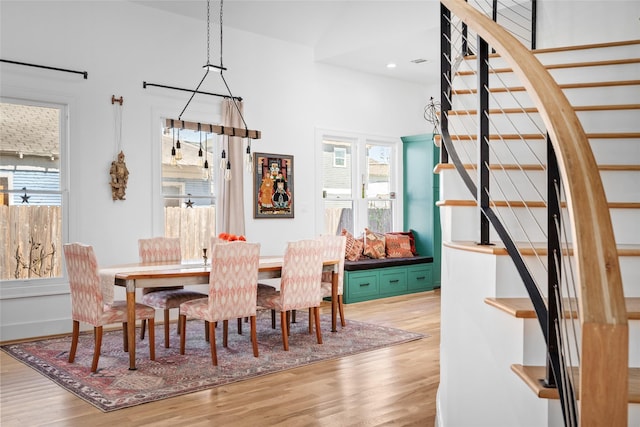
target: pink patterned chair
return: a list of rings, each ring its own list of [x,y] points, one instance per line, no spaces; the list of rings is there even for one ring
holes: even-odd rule
[[[165,349],[170,347],[169,329],[170,321],[170,309],[179,308],[180,304],[193,299],[206,298],[208,295],[198,292],[184,289],[181,285],[176,287],[143,288],[141,302],[154,308],[164,310],[164,333]],[[181,263],[181,247],[179,238],[155,237],[156,238],[142,239],[138,239],[139,253],[140,260],[144,263],[163,262],[170,262]],[[145,322],[143,322],[141,330],[141,339],[144,339],[145,329]],[[177,334],[180,330],[179,321],[178,319]]]
[[[343,285],[344,267],[346,244],[346,236],[340,236],[324,235],[319,238],[323,244],[323,259],[327,260],[332,259],[339,259],[338,270],[338,298],[337,300],[341,323],[342,328],[346,326],[346,321],[344,316],[343,299]],[[321,286],[323,298],[332,296],[332,272],[324,271],[322,274],[322,282]]]
[[[289,351],[288,337],[289,336],[287,313],[293,310],[312,308],[315,322],[317,339],[318,343],[322,345],[322,337],[320,325],[320,315],[319,308],[322,300],[321,287],[321,281],[323,258],[323,248],[321,240],[303,240],[288,243],[284,257],[279,291],[275,291],[270,287],[262,285],[258,287],[258,305],[264,308],[279,311],[281,315],[281,325],[284,350]]]
[[[70,243],[63,246],[66,266],[69,277],[72,311],[73,328],[71,349],[69,355],[69,364],[74,362],[79,336],[79,322],[87,323],[93,326],[95,343],[91,372],[96,372],[101,349],[103,326],[108,324],[117,323],[123,323],[124,350],[128,352],[127,343],[127,307],[125,301],[115,301],[109,304],[104,304],[97,261],[92,246],[85,245],[78,243]],[[150,327],[149,339],[150,359],[155,361],[155,342],[153,330],[155,310],[151,307],[136,303],[136,319],[148,319]]]
[[[215,330],[216,322],[223,321],[223,346],[227,348],[228,320],[246,317],[250,318],[251,338],[254,356],[258,358],[258,351],[256,329],[256,318],[257,286],[260,252],[260,244],[238,241],[216,244],[212,238],[211,251],[211,269],[208,298],[188,301],[180,304],[180,323],[181,329],[180,354],[185,354],[186,334],[186,323],[187,318],[203,319],[208,326],[211,355],[213,365],[217,365],[217,356],[215,338]]]

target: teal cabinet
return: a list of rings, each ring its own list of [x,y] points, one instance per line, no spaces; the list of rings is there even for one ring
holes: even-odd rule
[[[407,274],[406,267],[392,267],[388,268],[385,268],[379,271],[380,296],[391,295],[397,295],[406,293],[407,287]]]
[[[432,133],[402,137],[403,150],[403,230],[413,230],[416,237],[416,248],[420,255],[433,257],[433,262],[431,274],[432,288],[440,288],[441,252],[441,233],[439,209],[435,204],[439,197],[439,176],[433,172],[439,161],[439,149],[434,143]]]
[[[434,282],[432,273],[433,265],[422,265],[424,266],[410,267],[407,268],[407,276],[408,290],[414,292],[425,291],[434,289],[437,286]]]

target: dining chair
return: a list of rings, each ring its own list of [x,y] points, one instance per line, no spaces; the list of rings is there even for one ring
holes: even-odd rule
[[[114,323],[123,323],[124,351],[128,351],[127,316],[127,308],[126,301],[116,301],[106,304],[103,298],[97,260],[92,246],[76,243],[70,243],[63,246],[66,267],[69,277],[73,326],[71,349],[69,355],[69,363],[74,363],[79,335],[79,323],[83,322],[92,325],[94,329],[94,353],[90,372],[96,372],[101,349],[103,326]],[[136,302],[135,313],[135,319],[147,319],[149,323],[149,345],[150,359],[155,361],[155,339],[153,330],[155,313],[154,308]]]
[[[342,328],[346,326],[346,321],[344,316],[343,299],[343,287],[344,267],[346,244],[346,236],[340,235],[323,235],[319,237],[323,245],[323,260],[332,260],[339,259],[338,272],[337,300],[341,324]],[[323,271],[321,286],[323,298],[332,296],[332,278],[333,272],[329,271]]]
[[[202,298],[207,298],[206,294],[186,289],[182,286],[174,287],[146,287],[142,289],[142,303],[164,311],[164,334],[165,348],[170,348],[170,309],[179,308],[180,304],[186,301]],[[159,237],[143,239],[138,240],[139,255],[141,262],[145,263],[160,262],[175,262],[179,264],[181,261],[181,247],[179,238]],[[141,339],[144,339],[145,331],[145,322],[143,321],[141,329]],[[178,325],[175,332],[180,333],[179,316],[178,312]]]
[[[322,344],[322,337],[320,323],[320,313],[319,308],[322,300],[321,287],[321,279],[323,264],[323,249],[321,240],[304,240],[288,243],[285,252],[281,274],[280,287],[279,291],[264,285],[258,287],[258,306],[280,312],[283,345],[286,352],[290,349],[288,340],[289,330],[288,318],[287,314],[294,310],[312,308],[318,344]]]
[[[213,366],[218,366],[215,335],[215,327],[218,322],[223,321],[223,346],[227,348],[228,320],[247,317],[250,319],[251,339],[254,357],[258,357],[257,335],[256,328],[257,296],[257,286],[260,252],[260,244],[237,241],[217,244],[212,238],[211,249],[211,267],[208,297],[185,302],[180,305],[180,325],[181,329],[180,344],[180,354],[185,354],[186,336],[186,323],[188,318],[203,320],[208,327],[208,333]]]

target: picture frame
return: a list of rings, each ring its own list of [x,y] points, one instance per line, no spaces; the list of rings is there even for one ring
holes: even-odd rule
[[[253,170],[254,189],[253,196],[254,218],[294,218],[294,206],[295,202],[294,191],[294,161],[293,156],[289,155],[262,153],[254,153],[253,158],[254,159]]]

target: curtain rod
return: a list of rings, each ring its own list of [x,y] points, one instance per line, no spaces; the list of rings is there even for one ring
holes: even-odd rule
[[[83,75],[84,79],[88,79],[88,72],[84,71],[79,71],[60,68],[48,66],[34,64],[15,61],[10,60],[0,59],[0,62],[2,62],[32,67],[45,69],[65,72],[79,74]]]
[[[248,129],[202,123],[185,121],[176,119],[165,119],[165,127],[170,129],[172,128],[187,129],[195,131],[202,131],[210,133],[214,133],[220,135],[225,135],[235,137],[255,139],[261,139],[261,131]]]
[[[219,94],[215,93],[200,91],[195,91],[195,92],[191,89],[187,89],[176,87],[158,84],[150,83],[143,81],[143,88],[145,89],[149,86],[175,90],[201,94],[215,96],[225,98],[232,98],[242,102],[242,97],[232,97],[228,95]]]

